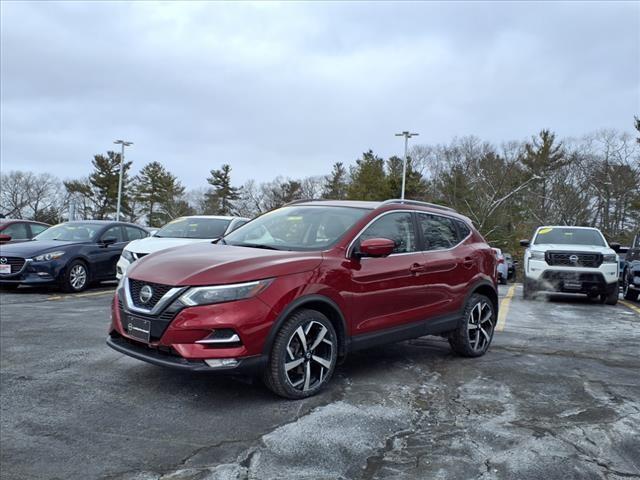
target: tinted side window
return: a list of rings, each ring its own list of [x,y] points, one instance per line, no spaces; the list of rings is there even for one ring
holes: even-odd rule
[[[637,235],[636,235],[634,248],[638,249],[639,247],[640,249],[640,234],[639,234]]]
[[[144,231],[140,229],[134,227],[126,226],[125,229],[128,240],[130,241],[144,238],[148,236],[147,232]]]
[[[12,240],[22,240],[29,239],[29,235],[26,223],[17,223],[9,225],[1,232],[6,235],[10,235],[12,238]]]
[[[459,235],[459,240],[461,241],[468,236],[471,232],[470,228],[469,228],[465,222],[459,220],[455,220],[456,223],[458,227]]]
[[[417,251],[416,236],[411,214],[398,212],[384,215],[371,224],[360,236],[360,241],[372,238],[385,238],[393,240],[397,243],[393,253],[405,253]]]
[[[47,229],[48,227],[44,225],[34,224],[30,224],[30,228],[32,233],[32,236],[35,236],[41,233]]]
[[[122,234],[122,230],[120,226],[114,226],[105,231],[106,232],[102,235],[101,239],[112,238],[116,238],[116,243],[124,242],[125,241]]]
[[[424,250],[441,250],[450,248],[454,246],[459,242],[458,237],[458,233],[452,219],[435,215],[425,214],[418,214],[419,226],[422,232],[424,241]]]

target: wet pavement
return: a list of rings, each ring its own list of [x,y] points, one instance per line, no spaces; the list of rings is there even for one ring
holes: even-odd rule
[[[115,480],[288,479],[601,479],[640,478],[640,304],[599,305],[579,297],[559,296],[524,302],[519,285],[505,301],[509,287],[501,287],[501,296],[509,310],[489,352],[480,359],[465,359],[452,355],[445,340],[429,337],[368,350],[349,357],[324,393],[304,401],[287,401],[274,396],[259,383],[171,371],[139,362],[112,351],[104,344],[112,286],[77,295],[64,295],[44,290],[0,293],[0,455],[2,479],[111,479]]]

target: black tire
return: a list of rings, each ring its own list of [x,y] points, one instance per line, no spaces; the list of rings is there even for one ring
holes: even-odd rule
[[[477,294],[473,294],[468,300],[462,317],[459,321],[458,327],[454,331],[450,332],[448,340],[453,351],[459,355],[467,357],[478,357],[484,355],[490,346],[497,321],[495,307],[489,298],[483,295]],[[470,328],[475,324],[478,328]]]
[[[617,282],[615,288],[610,293],[606,294],[602,294],[600,298],[601,303],[603,303],[609,305],[615,305],[618,303],[619,293],[619,288]]]
[[[501,277],[499,283],[503,285],[507,285],[508,283],[508,281],[506,277],[502,276]]]
[[[623,286],[622,284],[623,291],[623,295],[625,300],[633,301],[637,301],[640,292],[633,290],[629,288],[629,272],[625,270],[623,277]]]
[[[82,260],[76,260],[70,263],[61,279],[60,284],[62,291],[70,293],[77,293],[85,290],[89,286],[90,280],[88,267]],[[84,282],[80,281],[82,270],[84,273]]]
[[[531,283],[530,281],[529,281],[525,278],[523,282],[523,298],[526,300],[530,300],[534,298],[535,293],[535,289]]]
[[[19,286],[19,284],[2,284],[4,285],[0,285],[0,290],[12,291],[17,289]]]
[[[314,310],[303,309],[295,312],[286,320],[276,335],[266,368],[263,374],[263,380],[266,386],[277,395],[290,399],[300,399],[314,395],[324,388],[333,375],[336,366],[338,347],[338,340],[334,327],[324,314]]]

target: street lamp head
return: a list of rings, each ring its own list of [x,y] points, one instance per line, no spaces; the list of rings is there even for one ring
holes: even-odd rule
[[[120,144],[124,146],[128,146],[133,145],[133,142],[126,141],[122,140],[117,140],[112,143],[116,144]]]
[[[401,133],[396,133],[395,136],[403,136],[407,138],[410,138],[414,136],[418,136],[420,134],[416,133],[411,133],[408,131],[404,131]]]

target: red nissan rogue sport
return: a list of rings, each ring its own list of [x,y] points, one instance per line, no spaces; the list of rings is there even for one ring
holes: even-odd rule
[[[286,398],[303,398],[319,392],[331,378],[338,361],[354,350],[431,334],[445,336],[456,353],[472,358],[485,354],[492,340],[498,309],[495,254],[467,218],[445,207],[416,201],[391,200],[383,202],[339,201],[298,201],[263,215],[232,232],[214,244],[208,243],[172,248],[148,256],[134,263],[120,282],[112,306],[112,321],[107,343],[117,351],[153,364],[197,372],[260,373],[270,390]]]

